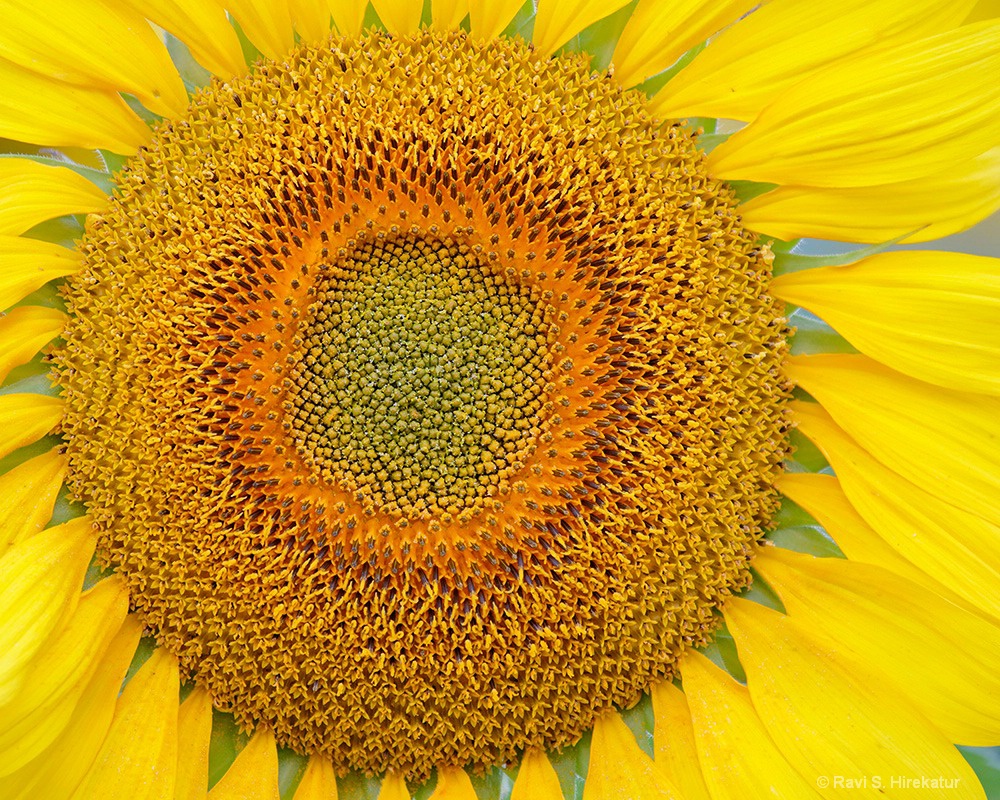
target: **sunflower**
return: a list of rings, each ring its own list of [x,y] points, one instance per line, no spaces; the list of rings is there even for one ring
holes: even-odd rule
[[[984,256],[891,248],[963,231],[1000,208],[1000,29],[988,2],[753,0],[468,0],[62,0],[47,4],[5,0],[0,38],[0,184],[0,378],[0,797],[99,798],[546,800],[986,796],[971,763],[999,744],[1000,472],[1000,263]],[[870,245],[838,256],[804,255],[801,238]]]

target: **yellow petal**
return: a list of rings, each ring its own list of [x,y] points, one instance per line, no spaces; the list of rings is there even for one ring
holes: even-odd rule
[[[42,145],[60,147],[101,148],[129,156],[151,139],[151,131],[128,107],[117,93],[67,84],[0,59],[0,83],[4,88],[0,95],[0,137]]]
[[[329,759],[315,754],[310,759],[306,769],[294,795],[293,800],[337,800],[338,796],[335,771]]]
[[[841,428],[879,461],[925,491],[995,524],[1000,524],[1000,465],[995,457],[1000,446],[1000,399],[948,390],[904,376],[862,355],[795,356],[787,361],[788,375],[821,403]]]
[[[50,637],[76,610],[84,576],[94,550],[95,540],[89,519],[79,518],[62,525],[51,528],[13,546],[0,560],[0,704],[9,702],[28,676],[24,669]]]
[[[577,0],[571,3],[564,0],[538,0],[532,40],[535,49],[544,57],[550,56],[579,32],[628,4],[629,0]]]
[[[922,586],[926,589],[966,608],[978,608],[908,560],[886,542],[860,515],[845,495],[838,479],[834,476],[808,473],[785,473],[776,484],[779,490],[809,512],[827,531],[847,557],[852,561],[879,566]]]
[[[488,40],[495,38],[507,27],[524,4],[524,0],[469,0],[470,29],[471,34],[481,39]]]
[[[593,731],[588,772],[582,800],[616,800],[625,796],[632,800],[681,800],[682,796],[660,767],[655,764],[639,747],[631,732],[617,713],[611,710],[596,720]]]
[[[0,236],[0,254],[4,267],[0,275],[0,309],[6,309],[54,278],[62,277],[76,272],[80,266],[80,255],[64,247],[46,242],[14,236]]]
[[[209,693],[202,687],[196,687],[181,705],[178,714],[178,759],[176,779],[174,789],[174,800],[205,800],[207,792],[209,761],[209,747],[212,728],[212,702]],[[337,800],[334,794],[329,800]]]
[[[33,761],[13,774],[0,779],[0,795],[7,800],[38,800],[42,798],[67,798],[71,796],[92,763],[103,742],[111,722],[122,683],[139,641],[142,628],[134,616],[129,615],[112,642],[77,704],[69,723],[56,741]]]
[[[994,19],[1000,17],[1000,0],[979,0],[979,1],[964,22],[967,24],[984,20]]]
[[[326,0],[289,0],[293,26],[303,40],[313,42],[323,42],[329,37],[331,30],[331,14]]]
[[[444,30],[451,30],[457,28],[465,17],[469,15],[469,7],[468,0],[432,0],[431,6],[432,20],[432,26]]]
[[[773,547],[762,548],[753,565],[780,595],[789,614],[809,627],[827,633],[842,650],[868,666],[879,669],[952,742],[975,746],[988,746],[1000,741],[1000,717],[995,710],[996,698],[1000,697],[1000,676],[994,662],[1000,650],[1000,628],[883,569],[838,558],[818,558]]]
[[[53,508],[67,468],[67,459],[56,447],[23,463],[0,476],[0,556],[7,552],[10,547],[42,530],[51,517]]]
[[[223,6],[214,0],[129,0],[129,4],[144,16],[182,40],[187,46],[196,60],[207,70],[221,78],[226,78],[245,73],[246,65],[236,33],[226,16]]]
[[[281,60],[294,46],[294,37],[291,13],[287,3],[281,0],[227,0],[226,6],[249,39],[266,58]]]
[[[4,58],[52,78],[94,89],[134,94],[149,109],[163,116],[179,116],[188,105],[187,93],[165,47],[145,20],[125,4],[90,0],[51,0],[43,5],[26,0],[8,0],[4,9],[4,24],[0,32],[0,47]]]
[[[710,800],[696,749],[694,729],[688,703],[684,693],[671,683],[661,682],[653,684],[651,692],[655,724],[654,733],[655,761],[679,789],[686,800]]]
[[[415,32],[419,27],[422,10],[422,4],[413,2],[409,0],[372,0],[372,4],[378,14],[380,19],[390,33],[397,34],[405,34]]]
[[[528,749],[524,752],[510,798],[510,800],[564,800],[557,773],[542,748],[533,747]]]
[[[995,590],[1000,583],[1000,528],[922,490],[882,465],[841,430],[823,410],[813,403],[793,403],[793,412],[802,432],[822,450],[836,471],[845,494],[861,516],[895,551],[966,600],[996,617],[1000,617],[1000,594]]]
[[[772,0],[718,36],[656,96],[653,102],[654,113],[664,117],[711,116],[749,121],[788,88],[840,58],[873,45],[882,46],[888,41],[906,41],[938,33],[959,25],[972,6],[972,0],[944,3],[933,0],[840,0],[836,3],[817,3],[812,0]]]
[[[612,60],[615,68],[615,76],[620,84],[627,87],[636,85],[668,68],[690,49],[706,40],[718,31],[737,20],[757,4],[756,0],[676,0],[666,3],[661,0],[640,0],[619,38]]]
[[[0,772],[13,772],[31,761],[47,748],[66,727],[79,700],[95,671],[102,666],[105,653],[122,625],[128,610],[128,595],[124,582],[115,576],[102,581],[81,596],[77,610],[60,632],[40,650],[26,667],[31,676],[12,699],[0,709]]]
[[[717,147],[709,156],[710,170],[719,177],[783,184],[822,186],[863,186],[904,181],[954,168],[995,146],[1000,137],[1000,80],[1000,24],[984,23],[962,27],[935,37],[869,51],[842,60],[790,87],[761,112],[758,118]]]
[[[404,779],[401,775],[395,774],[386,774],[382,780],[378,796],[378,800],[411,800],[411,796],[408,790]]]
[[[851,792],[853,798],[912,798],[915,792],[904,784],[932,776],[947,783],[947,797],[982,800],[983,796],[978,780],[957,749],[892,686],[874,671],[846,656],[832,641],[789,617],[749,601],[735,598],[727,601],[724,613],[748,679],[748,688],[755,708],[772,740],[810,785],[815,785],[825,797],[844,797],[844,790],[833,782],[834,776],[882,776],[885,783],[876,787],[873,780]],[[889,777],[903,780],[894,784]]]
[[[258,728],[245,748],[237,755],[236,759],[225,774],[209,793],[209,800],[279,800],[278,769],[277,753],[274,737],[271,731],[265,728]]]
[[[49,166],[21,158],[0,158],[0,235],[20,235],[41,222],[67,214],[99,212],[107,206],[108,198],[95,184],[68,168]]]
[[[897,370],[918,379],[960,391],[1000,394],[1000,279],[1000,260],[958,253],[909,251],[878,254],[848,266],[804,270],[779,277],[772,284],[773,292],[786,301],[804,306],[824,319],[860,351]]]
[[[477,800],[477,796],[470,779],[465,770],[455,767],[442,767],[438,769],[436,786],[430,800]]]
[[[54,429],[62,418],[63,410],[63,400],[43,395],[25,394],[0,395],[0,458],[25,445],[36,441]]]
[[[812,785],[793,769],[772,740],[754,707],[747,689],[696,651],[691,651],[682,663],[682,679],[692,718],[696,745],[700,761],[704,765],[704,777],[714,800],[745,800],[749,798],[794,798],[801,800],[818,797]]]
[[[787,240],[803,237],[823,238],[831,240],[876,243],[888,241],[916,231],[901,241],[920,242],[939,238],[967,229],[1000,209],[1000,148],[994,148],[945,171],[898,183],[838,188],[802,186],[781,186],[740,205],[740,213],[746,226],[754,231]]]
[[[179,679],[177,659],[163,648],[156,648],[151,656],[127,684],[118,701],[110,728],[90,769],[74,795],[72,800],[88,800],[99,797],[103,800],[172,800],[177,762],[177,732]]]
[[[369,5],[368,0],[328,0],[328,5],[336,27],[340,34],[353,36],[361,32],[366,11]]]
[[[55,309],[31,306],[26,306],[13,309],[0,317],[0,381],[4,380],[12,369],[32,359],[41,348],[60,333],[67,318],[63,313]]]

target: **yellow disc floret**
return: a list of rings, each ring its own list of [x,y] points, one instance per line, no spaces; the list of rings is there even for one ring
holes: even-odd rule
[[[477,42],[463,35],[424,32],[404,38],[377,34],[305,48],[196,95],[185,117],[159,126],[152,144],[127,163],[107,213],[90,219],[81,247],[86,266],[65,291],[72,319],[54,364],[68,406],[64,426],[72,487],[100,528],[100,557],[127,580],[134,608],[190,675],[244,726],[267,725],[286,747],[330,756],[337,767],[425,775],[436,764],[500,764],[531,744],[554,748],[575,741],[611,705],[629,705],[657,677],[671,675],[682,652],[711,638],[720,602],[749,582],[749,562],[777,503],[773,485],[785,452],[784,319],[767,292],[768,257],[740,225],[729,188],[709,177],[691,134],[648,117],[643,100],[575,57],[542,59],[520,41]]]

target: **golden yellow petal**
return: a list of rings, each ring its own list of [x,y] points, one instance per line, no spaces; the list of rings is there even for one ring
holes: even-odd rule
[[[690,49],[737,20],[757,4],[756,0],[674,0],[668,3],[657,0],[640,0],[616,44],[613,59],[616,79],[625,87],[636,85],[668,68]]]
[[[422,3],[415,3],[410,0],[372,0],[372,4],[389,33],[398,34],[406,34],[416,31],[419,26],[422,9]]]
[[[174,792],[174,800],[205,800],[207,792],[209,761],[209,747],[212,728],[212,702],[209,693],[202,687],[196,687],[180,706],[178,714],[178,761]]]
[[[754,121],[713,150],[709,157],[710,169],[719,177],[782,184],[821,186],[864,186],[905,181],[955,168],[996,145],[1000,137],[1000,80],[1000,23],[984,23],[962,27],[934,37],[866,51],[844,59],[796,83],[767,106]]]
[[[404,779],[401,775],[395,774],[386,774],[382,780],[378,796],[378,800],[411,800],[411,796],[408,790]]]
[[[1000,694],[1000,677],[994,661],[1000,650],[1000,628],[887,570],[838,558],[818,558],[773,547],[762,548],[753,565],[779,594],[789,614],[807,627],[825,632],[842,650],[870,668],[876,668],[953,742],[974,746],[988,746],[1000,741],[1000,718],[994,706]]]
[[[102,666],[105,653],[122,625],[128,610],[128,595],[124,582],[115,576],[102,581],[81,596],[77,610],[59,633],[43,646],[26,667],[31,677],[7,703],[0,707],[0,772],[5,773],[16,771],[35,758],[57,738],[69,722],[76,707],[94,672]]]
[[[744,800],[748,798],[795,798],[801,800],[818,797],[812,784],[796,771],[773,742],[754,707],[748,690],[698,652],[692,651],[686,658],[681,667],[684,690],[691,712],[695,740],[706,783],[714,800]]]
[[[246,63],[235,31],[227,18],[222,4],[213,0],[128,0],[128,4],[144,16],[174,35],[185,43],[194,57],[205,69],[221,78],[226,78],[246,72]]]
[[[247,37],[266,58],[281,59],[294,45],[294,35],[290,9],[284,0],[226,0],[226,7],[239,24]]]
[[[338,794],[335,771],[329,759],[318,755],[314,755],[310,758],[306,769],[294,795],[293,800],[337,800]]]
[[[928,36],[958,26],[974,4],[972,0],[944,3],[935,0],[842,0],[836,3],[817,3],[810,0],[772,0],[718,36],[653,99],[655,113],[664,117],[708,116],[749,121],[788,88],[843,57],[866,48]]]
[[[508,26],[524,3],[523,0],[468,0],[469,8],[471,34],[481,39],[488,40],[495,38]]]
[[[789,376],[821,403],[841,428],[884,465],[931,494],[995,524],[1000,524],[1000,468],[996,456],[1000,442],[1000,399],[964,392],[952,391],[910,378],[862,355],[819,355],[791,357],[786,364]]]
[[[0,309],[6,309],[52,279],[72,274],[80,268],[80,255],[64,247],[46,242],[14,236],[0,236],[0,255],[4,268],[0,274]]]
[[[782,186],[741,204],[740,211],[744,224],[753,231],[787,240],[803,237],[825,238],[831,240],[876,243],[892,240],[914,231],[903,242],[921,242],[939,238],[967,229],[1000,209],[1000,150],[999,146],[944,171],[909,181],[869,186],[841,187]]]
[[[686,800],[711,800],[697,754],[695,734],[688,702],[684,693],[671,683],[661,681],[652,685],[651,696],[655,722],[654,733],[655,761],[679,789]]]
[[[362,29],[365,14],[369,4],[368,0],[327,0],[336,27],[340,34],[353,36],[359,33]]]
[[[60,333],[67,318],[62,312],[51,308],[31,306],[16,307],[0,317],[0,381],[4,380],[13,368],[31,360],[41,348]]]
[[[583,800],[618,800],[624,796],[632,800],[681,800],[682,796],[661,768],[640,749],[633,735],[616,711],[609,711],[596,720],[593,730],[587,778],[583,794]]]
[[[237,755],[236,759],[225,774],[209,793],[209,800],[279,800],[278,769],[277,751],[273,734],[270,730],[262,727],[257,729],[247,746]]]
[[[431,6],[432,22],[433,27],[445,30],[451,30],[457,28],[465,17],[469,15],[469,5],[468,0],[432,0]]]
[[[964,22],[968,24],[984,20],[995,19],[1000,17],[1000,0],[979,0]]]
[[[437,770],[437,784],[429,800],[477,800],[476,792],[468,775],[463,769],[456,767],[442,767]]]
[[[789,617],[746,599],[733,598],[726,603],[725,616],[747,675],[747,684],[754,707],[772,740],[809,785],[816,786],[824,797],[844,797],[844,788],[833,783],[834,776],[884,776],[884,784],[876,786],[872,780],[850,793],[853,798],[913,798],[914,790],[905,783],[933,776],[946,784],[948,797],[983,800],[983,793],[975,773],[951,742],[892,685],[875,671],[849,657],[832,640]]]
[[[977,607],[1000,619],[1000,596],[995,589],[1000,583],[1000,528],[919,488],[880,463],[834,423],[829,414],[816,404],[795,402],[792,411],[801,431],[822,450],[837,473],[845,494],[861,516],[895,550],[922,570]]]
[[[0,476],[0,556],[7,552],[10,547],[42,530],[51,518],[53,508],[67,468],[67,459],[56,447],[47,452],[28,460]]]
[[[331,34],[331,14],[327,0],[289,0],[289,4],[293,25],[301,38],[306,41],[322,42]]]
[[[564,800],[557,773],[542,748],[529,748],[523,754],[511,795],[510,800]]]
[[[104,740],[112,719],[121,685],[140,638],[143,626],[130,614],[112,642],[77,704],[69,723],[55,742],[33,761],[14,773],[0,779],[0,795],[7,800],[39,800],[43,798],[70,798],[92,763]],[[0,773],[5,772],[0,763]]]
[[[79,601],[83,578],[93,553],[96,540],[88,518],[80,518],[41,532],[13,546],[0,560],[0,704],[9,703],[28,676],[26,669],[31,660],[74,612]]]
[[[564,0],[538,0],[532,39],[534,47],[544,56],[550,56],[581,31],[628,4],[629,0],[575,0],[571,3]]]
[[[106,207],[109,198],[95,184],[68,168],[48,166],[23,158],[3,157],[0,161],[0,235],[19,235],[41,222],[67,214],[98,212]]]
[[[23,446],[36,441],[54,429],[63,417],[63,400],[43,395],[25,394],[0,395],[0,458]]]
[[[4,10],[4,23],[0,31],[0,48],[5,59],[55,79],[92,89],[133,94],[150,110],[164,116],[178,116],[188,105],[187,93],[165,47],[142,16],[123,4],[96,0],[52,0],[43,5],[25,0],[7,0]]]

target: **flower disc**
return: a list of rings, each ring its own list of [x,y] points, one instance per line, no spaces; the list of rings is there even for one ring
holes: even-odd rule
[[[654,678],[673,673],[679,654],[711,637],[719,603],[749,581],[748,563],[776,504],[773,487],[785,450],[784,319],[767,293],[768,259],[738,222],[730,190],[710,177],[689,133],[648,117],[642,99],[574,57],[542,59],[523,43],[426,32],[405,38],[375,34],[300,50],[195,96],[185,117],[159,126],[153,143],[125,166],[108,212],[91,220],[81,247],[87,266],[66,291],[73,318],[54,361],[68,408],[64,425],[73,486],[101,530],[101,557],[128,581],[135,609],[186,670],[246,727],[263,724],[298,752],[329,754],[337,767],[425,775],[435,764],[499,764],[530,744],[557,747],[576,740],[605,708],[633,703]]]

